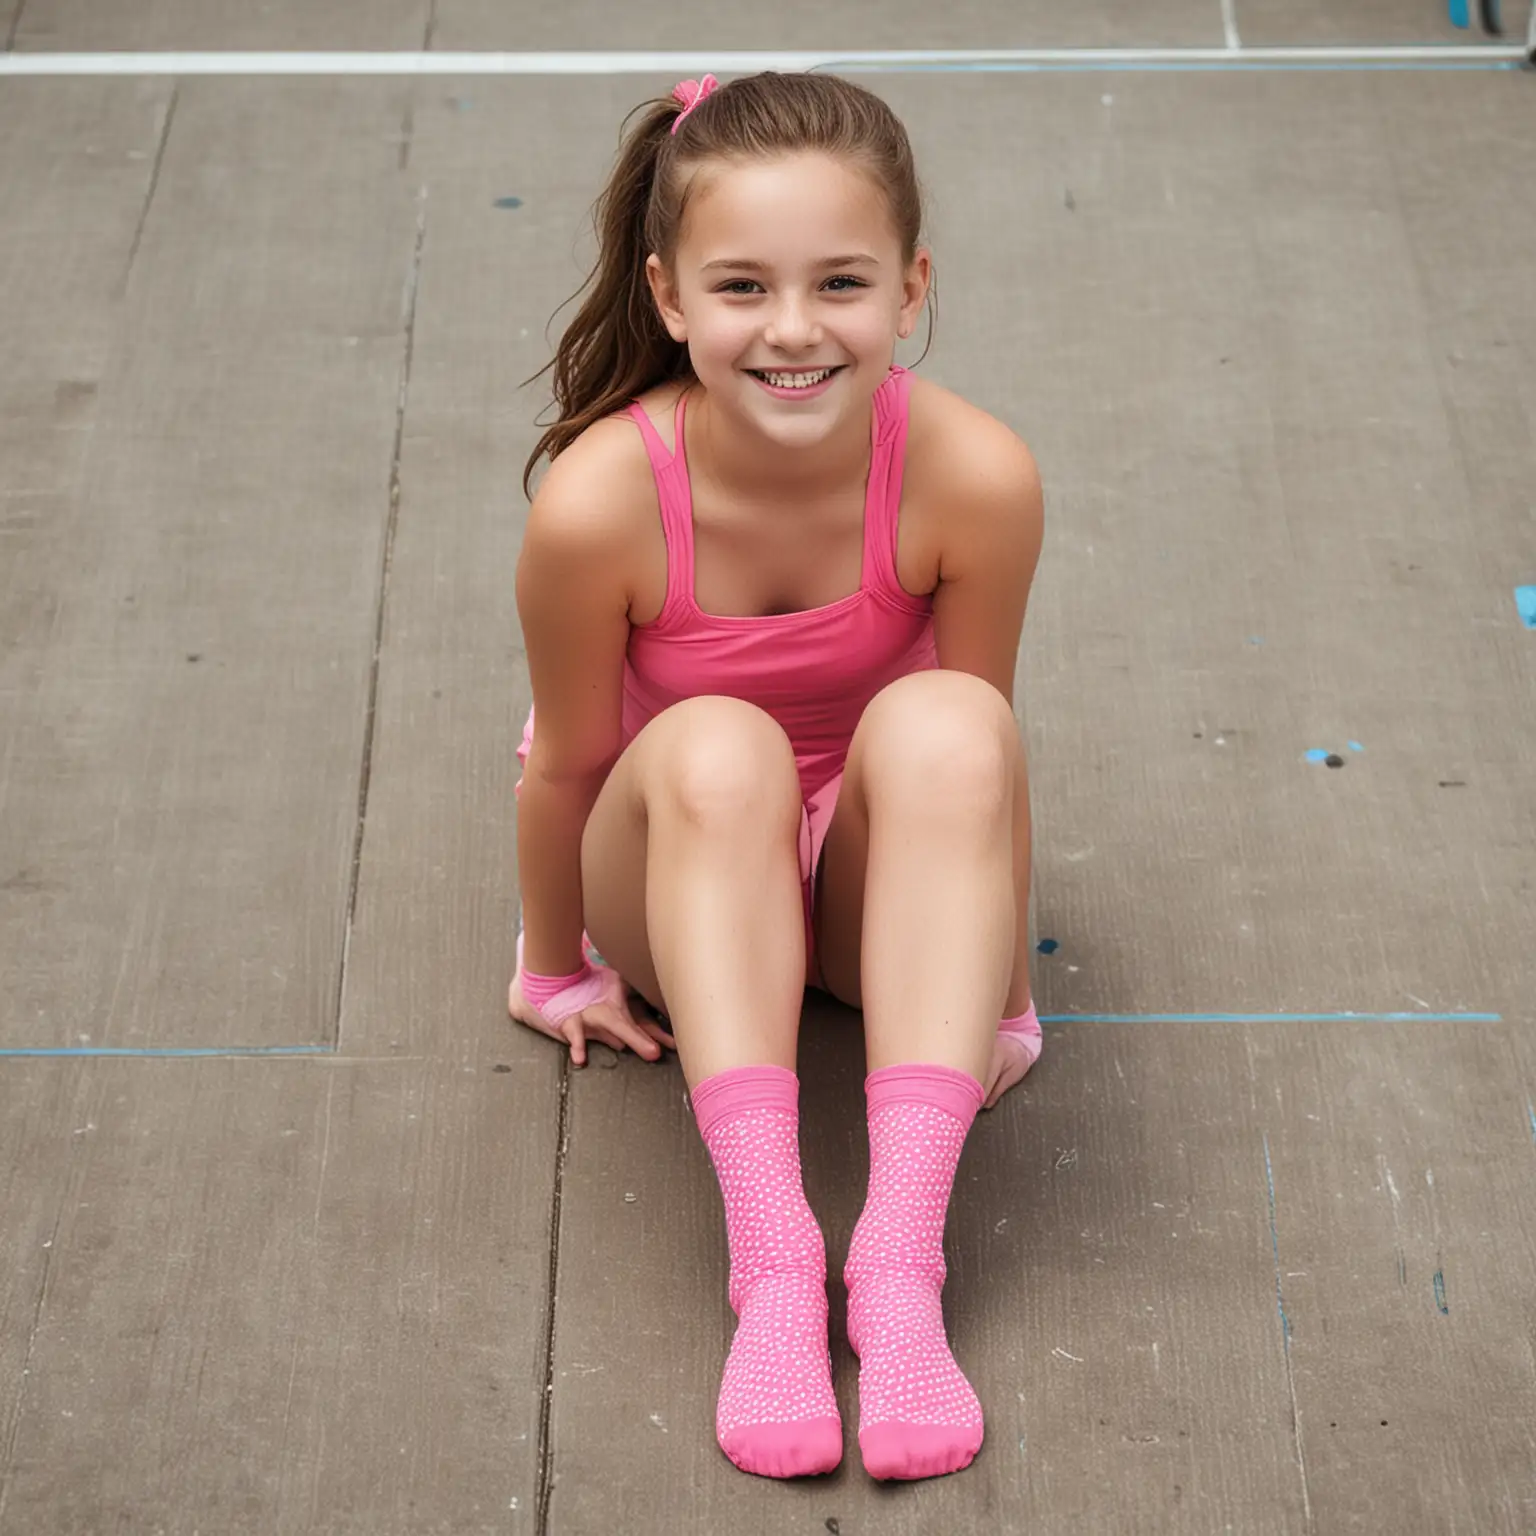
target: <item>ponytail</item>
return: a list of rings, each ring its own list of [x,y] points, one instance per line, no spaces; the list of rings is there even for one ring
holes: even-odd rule
[[[647,243],[645,237],[658,160],[679,110],[671,99],[641,104],[646,117],[623,145],[613,175],[593,211],[600,249],[597,263],[573,299],[588,295],[563,335],[554,358],[524,384],[553,369],[553,393],[560,419],[545,431],[524,469],[523,488],[526,496],[536,463],[547,453],[551,461],[595,421],[615,411],[660,380],[691,373],[686,345],[672,340],[657,312],[646,275]]]

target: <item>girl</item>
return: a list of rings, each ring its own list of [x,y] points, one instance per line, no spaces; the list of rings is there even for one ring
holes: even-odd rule
[[[917,245],[922,210],[906,131],[879,97],[832,76],[765,73],[727,83],[689,81],[645,108],[598,206],[600,254],[587,297],[551,363],[560,415],[528,461],[552,460],[530,511],[516,581],[535,707],[524,738],[518,848],[525,921],[509,1003],[513,1018],[565,1040],[578,1067],[590,1038],[655,1059],[675,1047],[724,1197],[736,1329],[718,1398],[717,1439],[738,1468],[778,1478],[832,1470],[843,1447],[828,1358],[825,1245],[801,1188],[796,1035],[807,983],[864,1010],[871,1184],[847,1259],[848,1337],[860,1359],[860,1449],[875,1478],[922,1478],[964,1468],[983,1439],[980,1403],[950,1353],[942,1320],[943,1234],[953,1174],[975,1112],[1024,1075],[1040,1050],[1025,943],[1030,821],[1025,761],[1011,705],[1015,656],[1044,524],[1039,476],[1027,447],[995,419],[892,363],[896,340],[911,335],[930,291],[931,254]],[[634,1019],[621,975],[672,1029]]]

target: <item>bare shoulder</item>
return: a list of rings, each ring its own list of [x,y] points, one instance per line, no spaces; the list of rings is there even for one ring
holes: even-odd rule
[[[1043,538],[1043,499],[1037,465],[1027,445],[1003,422],[945,387],[914,375],[910,395],[908,437],[901,512],[902,530],[897,560],[901,578],[908,591],[929,591],[958,569],[983,565],[990,559],[1007,562],[1014,551],[1018,566],[1032,568]]]
[[[989,488],[1006,496],[1009,488],[1026,491],[1038,480],[1038,470],[1030,449],[1010,426],[951,390],[914,373],[910,393],[907,461],[907,475],[914,479],[924,494],[947,500],[958,495],[985,493]]]
[[[605,547],[614,541],[625,542],[656,520],[657,495],[644,442],[634,422],[621,412],[591,423],[549,466],[535,493],[529,513],[529,535],[540,540]]]
[[[532,583],[562,570],[606,591],[622,605],[632,624],[647,623],[660,613],[667,592],[667,550],[661,522],[658,492],[644,440],[634,420],[622,412],[599,419],[582,432],[550,465],[533,498],[519,560],[520,579]]]

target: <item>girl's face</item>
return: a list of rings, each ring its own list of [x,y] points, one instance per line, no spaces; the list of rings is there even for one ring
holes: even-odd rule
[[[694,371],[718,408],[746,417],[762,434],[788,447],[823,441],[854,416],[867,417],[867,405],[892,363],[896,338],[911,335],[928,290],[929,252],[921,249],[906,271],[884,196],[867,177],[823,154],[804,155],[704,170],[687,213],[672,278],[654,253],[648,258],[647,273],[661,316],[674,339],[687,344]]]

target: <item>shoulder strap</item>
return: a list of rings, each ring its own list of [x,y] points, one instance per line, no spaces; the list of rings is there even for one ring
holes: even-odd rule
[[[874,396],[873,446],[865,513],[865,560],[874,584],[909,608],[914,600],[899,583],[896,566],[898,523],[905,464],[911,372],[894,366]]]
[[[693,552],[691,490],[688,479],[683,432],[685,394],[680,394],[674,408],[674,439],[676,450],[669,454],[654,425],[638,401],[632,402],[625,408],[639,427],[646,446],[656,484],[668,566],[667,593],[662,612],[654,622],[658,624],[669,618],[680,601],[685,601],[693,586]]]

